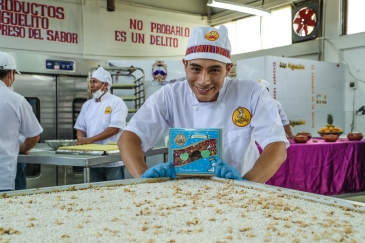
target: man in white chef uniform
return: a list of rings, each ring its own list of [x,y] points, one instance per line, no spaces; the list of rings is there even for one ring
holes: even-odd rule
[[[143,152],[152,147],[169,128],[222,128],[224,134],[223,139],[223,157],[214,166],[214,173],[218,177],[259,182],[264,183],[274,175],[286,158],[286,149],[289,145],[276,106],[268,92],[257,81],[247,80],[231,80],[227,78],[233,65],[230,60],[231,46],[228,37],[228,31],[225,26],[221,26],[217,29],[212,27],[198,27],[194,28],[188,42],[185,58],[182,60],[186,74],[186,81],[164,86],[150,97],[133,117],[123,132],[118,143],[124,163],[131,174],[135,177],[149,178],[162,177],[168,177],[175,178],[175,173],[171,162],[159,164],[149,169],[143,159]],[[263,153],[259,155],[255,139],[263,149]]]
[[[92,75],[90,82],[90,88],[94,98],[89,100],[83,105],[74,127],[77,131],[77,140],[76,145],[89,144],[107,144],[110,142],[117,142],[118,139],[126,125],[126,118],[128,114],[128,108],[122,99],[110,93],[109,90],[112,85],[112,79],[110,73],[101,67],[99,67]],[[122,161],[119,161],[90,167],[90,181],[94,182],[116,180],[124,179],[124,166]]]
[[[12,86],[15,80],[15,73],[21,74],[16,69],[16,63],[14,58],[9,54],[4,52],[0,52],[0,122],[1,126],[0,133],[0,191],[9,191],[15,189],[15,181],[17,170],[18,153],[27,154],[37,143],[43,130],[34,114],[30,105],[24,97],[12,91]],[[24,142],[20,142],[18,139],[21,133],[25,138]]]
[[[277,106],[278,111],[284,128],[286,134],[288,138],[293,138],[294,136],[292,133],[287,116],[284,111],[282,106],[280,102],[276,100],[274,100]],[[258,82],[262,85],[269,91],[270,91],[270,85],[268,81],[261,79],[259,79]]]

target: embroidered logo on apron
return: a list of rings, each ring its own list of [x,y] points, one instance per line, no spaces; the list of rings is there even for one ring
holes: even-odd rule
[[[244,127],[248,125],[251,121],[251,114],[246,108],[242,107],[238,107],[233,113],[232,116],[232,120],[235,125],[239,127]]]
[[[105,113],[106,114],[111,114],[112,110],[112,109],[109,105],[107,108],[106,106]]]

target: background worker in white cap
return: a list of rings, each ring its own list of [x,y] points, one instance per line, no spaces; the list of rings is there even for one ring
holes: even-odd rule
[[[276,100],[274,100],[277,106],[278,111],[284,128],[286,134],[288,138],[293,138],[294,136],[292,133],[287,116],[284,111],[282,106],[280,102]],[[259,79],[258,82],[262,85],[269,91],[270,91],[270,85],[268,81],[261,79]]]
[[[16,63],[14,58],[9,54],[4,52],[0,52],[0,122],[1,126],[0,133],[0,191],[7,191],[15,189],[15,181],[17,170],[17,161],[19,153],[27,154],[37,143],[43,130],[34,114],[30,105],[24,97],[12,91],[12,86],[15,80],[15,73],[19,73],[16,69]],[[20,135],[22,135],[26,138],[22,144],[19,140]]]
[[[169,177],[174,178],[175,174],[172,163],[162,163],[148,169],[143,159],[143,151],[150,149],[170,127],[181,128],[223,128],[223,158],[214,165],[215,176],[239,180],[244,179],[257,182],[265,182],[273,176],[286,158],[286,147],[289,146],[276,106],[268,92],[255,81],[230,80],[227,78],[233,65],[230,59],[231,47],[226,26],[221,26],[217,29],[210,27],[198,27],[194,28],[188,42],[185,58],[182,60],[186,74],[186,80],[165,86],[151,96],[131,119],[118,142],[122,157],[129,172],[135,177],[149,178],[158,177]],[[255,141],[256,140],[264,150],[260,157]]]
[[[94,98],[89,100],[85,103],[83,105],[74,127],[77,131],[77,145],[88,144],[107,144],[110,142],[116,142],[126,125],[126,118],[128,114],[128,108],[121,98],[110,93],[109,91],[112,84],[111,74],[100,66],[96,71],[94,71],[90,80],[90,88]],[[124,179],[124,167],[122,161],[119,161],[90,167],[90,181],[94,182],[116,180]]]

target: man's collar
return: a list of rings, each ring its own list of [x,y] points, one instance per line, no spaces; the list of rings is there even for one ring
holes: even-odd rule
[[[109,90],[100,98],[100,102],[101,102],[109,98],[111,95],[109,91]],[[95,97],[94,100],[96,102],[97,102]]]
[[[219,94],[217,100],[218,102],[222,101],[223,98],[226,91],[228,82],[229,82],[229,78],[227,76],[224,80],[223,86],[222,87],[219,92]]]
[[[7,87],[6,83],[2,80],[0,80],[1,82],[0,81],[0,86],[2,86]]]

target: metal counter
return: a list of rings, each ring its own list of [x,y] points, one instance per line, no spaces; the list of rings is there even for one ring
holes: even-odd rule
[[[122,160],[119,153],[114,154],[102,155],[91,155],[69,154],[58,154],[45,143],[38,143],[30,152],[28,155],[19,154],[18,159],[18,163],[37,164],[44,164],[60,166],[79,166],[84,168],[84,183],[89,183],[90,181],[89,170],[90,166],[98,165],[106,163],[114,162]],[[167,161],[168,147],[161,147],[159,148],[153,148],[145,153],[145,158],[149,156],[164,154],[164,160]],[[64,183],[66,186],[66,168],[64,171]]]

